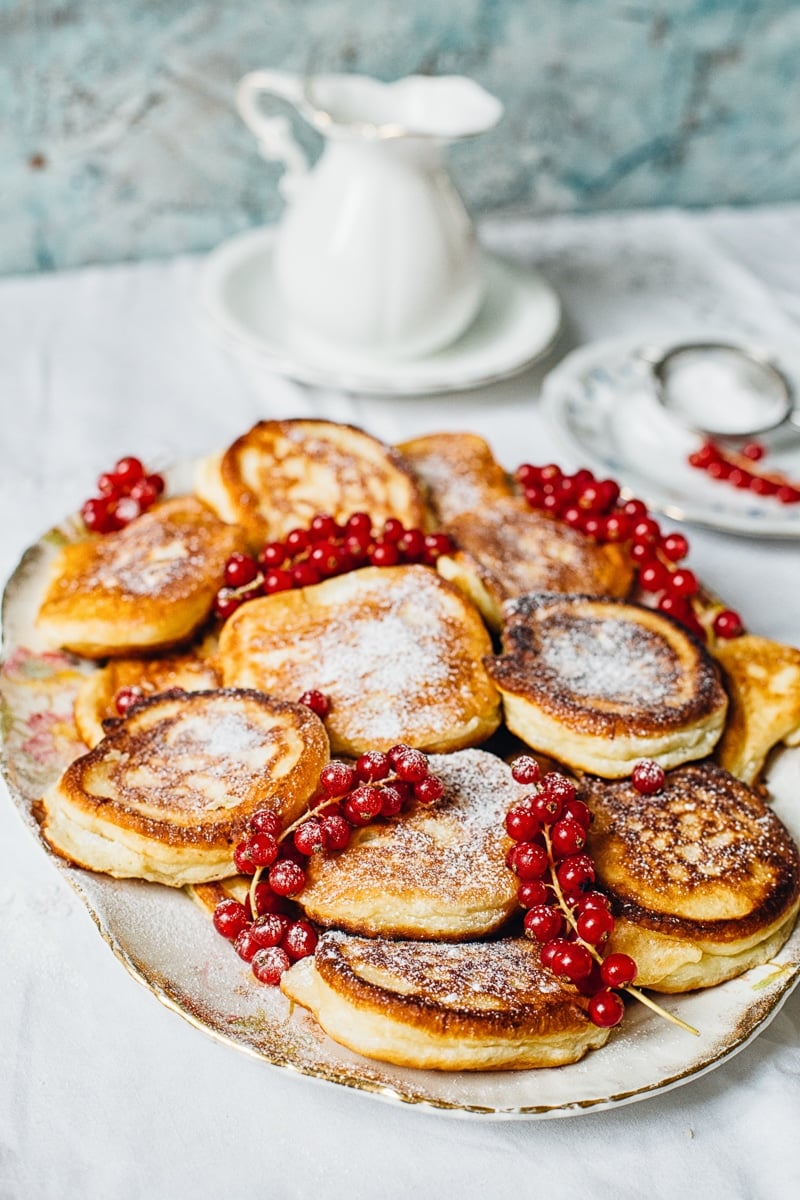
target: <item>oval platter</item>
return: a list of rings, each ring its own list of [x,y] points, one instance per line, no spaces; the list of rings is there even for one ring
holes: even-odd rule
[[[563,1117],[637,1101],[688,1082],[724,1062],[763,1030],[800,979],[800,926],[775,960],[719,987],[666,1000],[666,1006],[701,1031],[695,1038],[634,1004],[606,1046],[571,1066],[520,1072],[454,1073],[402,1069],[363,1058],[333,1043],[301,1008],[293,1012],[281,992],[255,984],[249,970],[214,931],[208,916],[182,891],[140,881],[120,881],[66,865],[41,840],[36,815],[40,797],[72,758],[85,751],[73,724],[72,707],[76,690],[91,665],[42,645],[33,621],[46,580],[49,563],[63,541],[76,536],[77,526],[69,521],[29,548],[9,582],[3,598],[3,660],[0,669],[0,714],[3,735],[2,766],[11,797],[30,832],[85,905],[102,937],[122,964],[161,1001],[199,1029],[274,1066],[332,1084],[361,1090],[381,1099],[425,1106],[435,1111],[497,1119]],[[800,834],[800,750],[778,752],[773,758],[769,780],[776,810],[797,839]]]

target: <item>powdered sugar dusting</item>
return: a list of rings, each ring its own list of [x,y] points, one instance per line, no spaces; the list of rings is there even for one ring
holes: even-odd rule
[[[492,647],[476,616],[472,629],[465,624],[464,603],[430,568],[403,567],[385,571],[357,572],[347,578],[350,596],[338,592],[332,605],[308,610],[294,626],[249,629],[236,656],[244,663],[242,672],[225,664],[228,682],[244,682],[292,700],[311,687],[322,691],[331,700],[331,711],[326,723],[332,739],[385,749],[400,739],[423,745],[444,737],[474,721],[491,719],[497,698],[480,659]],[[468,658],[464,646],[472,646]]]
[[[402,994],[420,996],[430,1003],[454,1010],[479,1014],[495,1011],[507,1015],[531,1007],[539,1012],[552,1000],[576,999],[574,992],[564,987],[553,974],[539,966],[537,949],[523,938],[505,939],[490,943],[438,944],[347,937],[339,932],[324,935],[317,948],[317,960],[323,967],[327,958],[334,964],[341,956],[356,974]]]
[[[615,617],[610,619],[594,618],[579,614],[577,619],[569,617],[552,617],[547,622],[540,644],[537,670],[548,673],[576,696],[599,698],[615,702],[660,705],[667,703],[679,684],[681,673],[679,661],[666,639],[636,623]]]

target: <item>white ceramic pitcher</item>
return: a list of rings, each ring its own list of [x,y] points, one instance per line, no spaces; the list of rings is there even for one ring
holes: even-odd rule
[[[366,76],[337,74],[309,78],[278,70],[259,70],[245,76],[238,86],[237,105],[242,118],[259,141],[262,156],[285,163],[280,190],[288,203],[277,233],[274,262],[275,280],[294,325],[303,338],[377,357],[418,357],[453,341],[474,318],[482,297],[481,262],[473,225],[442,163],[442,147],[448,142],[492,129],[503,113],[501,103],[468,78],[413,76],[387,84]],[[285,116],[266,116],[258,104],[261,92],[287,100],[325,139],[324,152],[311,170]]]

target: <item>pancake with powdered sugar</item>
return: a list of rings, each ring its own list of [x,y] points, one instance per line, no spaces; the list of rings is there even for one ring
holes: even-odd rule
[[[728,703],[718,668],[704,647],[683,626],[665,615],[638,605],[580,595],[543,594],[525,597],[505,608],[502,655],[486,659],[489,673],[502,694],[507,726],[530,746],[574,768],[612,779],[629,775],[638,759],[652,758],[666,769],[710,754],[722,732]]]

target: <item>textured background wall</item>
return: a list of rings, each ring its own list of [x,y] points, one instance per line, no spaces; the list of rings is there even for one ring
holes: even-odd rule
[[[741,203],[800,198],[800,2],[787,0],[352,0],[22,0],[0,0],[0,271],[24,271],[208,248],[237,230],[278,216],[277,168],[263,163],[232,109],[232,93],[237,76],[258,65],[304,67],[312,44],[323,49],[325,64],[392,77],[414,72],[468,72],[504,100],[508,115],[495,132],[453,151],[453,170],[473,209],[540,212],[663,204]]]

